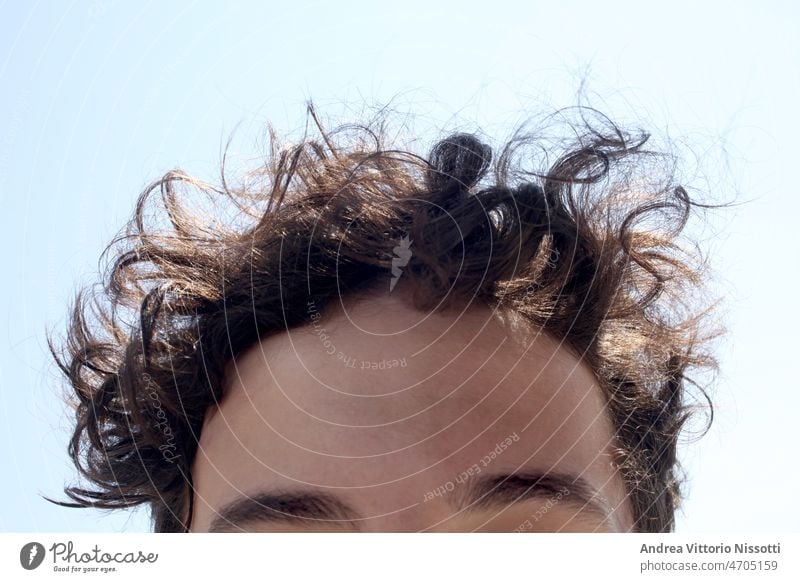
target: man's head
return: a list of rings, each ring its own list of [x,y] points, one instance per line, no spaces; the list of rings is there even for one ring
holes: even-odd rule
[[[631,138],[614,127],[590,127],[545,171],[525,170],[525,149],[536,141],[519,134],[502,149],[489,180],[493,152],[473,135],[458,133],[437,142],[427,158],[387,147],[380,132],[349,127],[287,148],[274,147],[265,170],[246,186],[215,189],[174,171],[147,189],[111,266],[100,303],[83,294],[76,299],[64,354],[50,347],[79,398],[70,455],[93,486],[66,490],[77,506],[122,507],[150,503],[157,531],[271,531],[304,530],[419,531],[669,531],[679,497],[676,444],[688,412],[684,396],[690,370],[715,363],[701,348],[715,333],[704,329],[704,310],[689,301],[701,287],[700,266],[678,241],[694,203],[683,188],[653,176],[654,153],[643,150],[646,137]],[[203,222],[204,215],[179,202],[181,184],[231,202],[238,215],[228,224]],[[157,227],[145,224],[147,203],[161,192],[166,222]],[[93,313],[101,325],[90,328]]]

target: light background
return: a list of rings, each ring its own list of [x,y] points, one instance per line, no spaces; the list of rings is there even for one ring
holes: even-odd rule
[[[525,114],[574,104],[579,84],[585,78],[591,104],[624,123],[633,119],[690,147],[696,185],[716,199],[750,201],[726,212],[703,230],[704,243],[720,275],[714,289],[726,297],[728,339],[720,351],[722,370],[716,389],[717,418],[711,432],[683,455],[690,477],[687,504],[678,519],[678,532],[797,531],[799,381],[795,371],[800,320],[796,306],[799,258],[797,175],[798,99],[800,95],[800,10],[795,2],[439,2],[408,0],[401,2],[232,2],[223,7],[191,2],[5,2],[0,5],[0,182],[3,283],[0,287],[0,531],[143,531],[149,528],[145,511],[112,514],[60,508],[43,501],[38,494],[56,495],[75,476],[64,451],[70,421],[59,397],[61,381],[46,349],[44,329],[63,330],[67,302],[78,287],[93,281],[99,253],[129,217],[136,196],[145,184],[175,166],[214,180],[222,144],[240,121],[247,136],[266,118],[283,131],[300,127],[307,98],[313,98],[323,112],[358,115],[362,104],[393,101],[400,111],[411,111],[434,128],[458,127],[508,128]],[[257,143],[244,141],[241,153],[258,154]]]

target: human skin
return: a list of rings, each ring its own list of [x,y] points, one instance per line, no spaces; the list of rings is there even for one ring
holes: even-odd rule
[[[605,409],[605,397],[592,370],[566,345],[540,329],[483,305],[442,312],[423,312],[412,307],[400,291],[353,295],[319,314],[315,303],[308,304],[315,323],[269,336],[227,364],[224,399],[206,415],[192,472],[195,494],[191,531],[364,531],[368,532],[475,531],[630,531],[634,524],[623,480],[613,461],[613,428]],[[265,492],[319,492],[337,498],[353,510],[348,519],[304,517],[293,520],[219,519],[222,509],[241,498]],[[579,476],[585,486],[563,486],[531,496],[517,493],[497,504],[464,503],[467,480],[507,474]],[[282,505],[273,515],[291,513]]]

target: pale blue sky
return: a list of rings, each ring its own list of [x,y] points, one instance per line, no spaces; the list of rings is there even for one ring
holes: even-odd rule
[[[800,386],[795,368],[800,318],[794,299],[800,281],[796,144],[800,129],[796,107],[800,93],[800,10],[794,2],[425,2],[227,2],[224,9],[197,2],[96,2],[5,2],[0,5],[0,171],[3,283],[0,289],[0,500],[0,531],[144,531],[148,526],[144,512],[109,514],[53,507],[36,494],[56,495],[74,474],[64,452],[69,422],[58,395],[60,380],[45,348],[45,324],[61,331],[67,302],[77,287],[93,280],[99,253],[127,219],[142,186],[175,165],[214,180],[222,142],[240,121],[247,136],[266,118],[284,130],[298,128],[309,97],[325,112],[357,115],[363,103],[384,103],[395,96],[398,108],[418,115],[422,128],[467,127],[503,131],[526,115],[574,104],[578,84],[586,75],[592,104],[621,121],[634,120],[677,138],[698,156],[689,171],[697,186],[719,199],[751,199],[702,231],[719,273],[715,289],[728,297],[725,321],[732,333],[720,351],[722,370],[716,390],[718,417],[710,434],[686,452],[690,496],[678,524],[678,531],[798,531],[796,498],[800,474],[796,449]],[[258,154],[256,142],[243,142],[241,153]]]

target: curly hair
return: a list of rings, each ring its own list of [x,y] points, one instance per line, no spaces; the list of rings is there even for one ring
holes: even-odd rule
[[[205,183],[173,170],[143,190],[126,230],[109,244],[101,258],[112,254],[101,283],[78,291],[71,306],[66,338],[58,346],[48,334],[48,346],[74,394],[76,424],[67,450],[87,485],[65,487],[69,500],[55,502],[70,507],[122,508],[149,504],[155,532],[189,531],[194,497],[191,469],[206,411],[222,400],[224,364],[264,337],[309,322],[308,298],[321,308],[339,296],[373,288],[391,268],[394,241],[408,233],[416,249],[403,274],[416,308],[442,310],[476,301],[515,311],[574,349],[592,367],[603,390],[615,431],[614,456],[631,500],[637,532],[665,532],[674,529],[674,512],[681,497],[681,473],[676,454],[678,439],[695,408],[686,394],[691,384],[704,398],[708,388],[693,380],[693,373],[718,367],[707,342],[722,333],[708,322],[715,303],[701,300],[707,263],[696,245],[684,245],[684,228],[694,209],[713,207],[693,200],[685,188],[675,183],[671,154],[645,149],[650,134],[627,132],[591,108],[577,107],[578,121],[558,122],[575,136],[546,148],[542,137],[521,126],[493,157],[493,150],[472,133],[455,133],[436,142],[427,158],[390,145],[382,115],[370,123],[325,130],[311,104],[307,114],[317,138],[307,130],[298,143],[285,145],[270,126],[270,149],[264,165],[233,187],[225,177],[225,156],[220,187]],[[198,192],[234,211],[231,220],[190,208],[180,197]],[[160,193],[161,205],[154,214],[163,224],[145,225],[147,210]],[[535,151],[559,157],[539,170]]]

